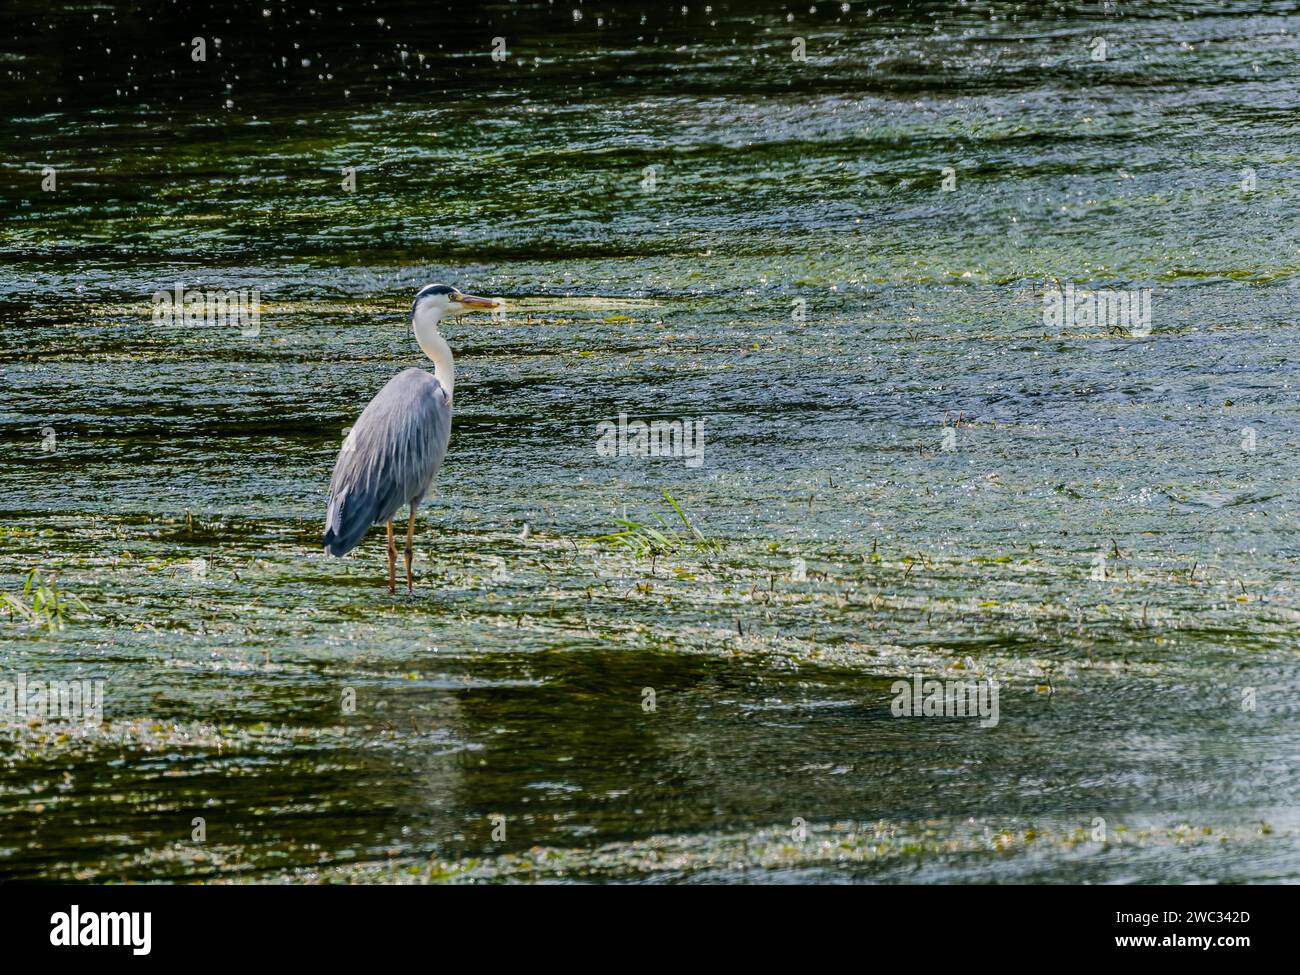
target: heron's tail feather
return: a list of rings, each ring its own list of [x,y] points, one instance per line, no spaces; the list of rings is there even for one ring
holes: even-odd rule
[[[335,556],[344,556],[358,545],[374,520],[375,512],[373,504],[359,503],[345,491],[330,497],[327,513],[325,534],[323,542],[326,553]]]

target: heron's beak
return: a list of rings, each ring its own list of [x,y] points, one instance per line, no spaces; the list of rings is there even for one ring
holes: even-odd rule
[[[461,294],[457,302],[464,308],[471,309],[491,310],[502,307],[503,303],[497,300],[488,298],[484,298],[466,294]]]

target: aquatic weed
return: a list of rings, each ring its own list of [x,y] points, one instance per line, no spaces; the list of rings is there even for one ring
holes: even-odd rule
[[[28,573],[22,592],[16,596],[6,593],[0,595],[0,607],[7,607],[10,616],[20,616],[33,625],[43,627],[50,632],[64,629],[64,609],[73,604],[85,610],[85,604],[75,595],[59,592],[55,575],[50,575],[48,585],[40,582],[39,569],[34,568]]]
[[[661,489],[662,496],[680,521],[682,529],[675,528],[659,513],[654,514],[659,527],[625,518],[616,519],[624,530],[599,536],[594,540],[627,550],[634,557],[656,559],[660,556],[675,553],[685,549],[716,554],[722,550],[721,541],[705,536],[666,489]]]

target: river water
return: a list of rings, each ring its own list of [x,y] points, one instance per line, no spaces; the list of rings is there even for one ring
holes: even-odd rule
[[[104,680],[103,721],[50,721],[11,711],[0,735],[0,878],[85,880],[1154,882],[1300,881],[1300,726],[1297,342],[1300,75],[1295,2],[852,4],[499,4],[451,13],[388,2],[327,10],[291,3],[212,17],[21,0],[0,35],[0,253],[0,588],[18,598],[31,569],[76,597],[58,631],[0,611],[0,681]],[[411,296],[432,281],[506,299],[506,314],[463,316],[443,328],[457,356],[456,415],[448,461],[418,523],[415,595],[387,594],[381,528],[345,561],[319,554],[326,490],[345,430],[392,373],[423,361],[408,324]],[[998,721],[894,716],[894,682],[919,677],[997,686]],[[175,288],[259,291],[258,327],[158,323],[151,296]],[[699,456],[605,456],[597,425],[618,419],[699,423]],[[1066,287],[1150,297],[1149,323],[1044,316],[1044,296]],[[661,517],[682,544],[640,553],[601,537]],[[691,544],[665,491],[712,544]]]

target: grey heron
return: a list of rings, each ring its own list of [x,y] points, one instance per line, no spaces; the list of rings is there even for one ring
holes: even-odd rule
[[[408,593],[413,590],[412,569],[414,528],[417,509],[444,461],[450,436],[454,385],[454,364],[451,349],[437,328],[441,318],[477,309],[495,309],[503,304],[496,300],[468,295],[449,285],[429,285],[418,291],[412,306],[412,326],[419,346],[434,364],[434,373],[413,366],[395,375],[367,405],[345,440],[337,458],[330,486],[323,547],[326,555],[343,556],[357,546],[372,525],[387,524],[389,592],[396,592],[396,549],[392,519],[402,506],[409,505],[405,558]]]

